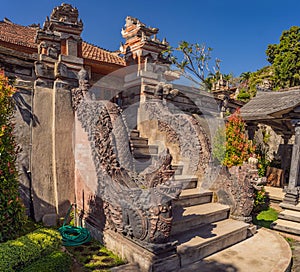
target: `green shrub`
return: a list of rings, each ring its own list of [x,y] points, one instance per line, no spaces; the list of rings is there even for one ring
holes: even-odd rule
[[[252,142],[248,138],[246,134],[245,123],[242,118],[240,114],[240,110],[238,108],[235,113],[230,116],[224,128],[218,129],[214,138],[213,156],[223,165],[227,166],[229,168],[235,165],[241,165],[248,160],[250,156],[254,153],[255,149]]]
[[[253,214],[256,214],[268,208],[269,201],[265,191],[265,188],[263,187],[262,186],[261,190],[255,190],[254,195],[254,203]]]
[[[17,237],[18,233],[26,222],[25,208],[20,199],[19,190],[18,173],[16,167],[17,151],[17,147],[13,133],[13,123],[12,121],[14,109],[14,105],[12,97],[16,90],[9,84],[9,80],[5,77],[3,72],[0,70],[0,242],[6,241]]]
[[[0,244],[0,271],[7,272],[14,271],[18,270],[22,268],[26,265],[41,257],[46,255],[57,249],[61,246],[61,237],[58,231],[51,229],[47,229],[43,228],[23,236],[15,240],[11,240],[4,243]]]
[[[36,261],[25,267],[21,272],[66,272],[70,271],[72,263],[72,259],[71,258],[67,253],[59,251],[54,251],[48,255],[43,257]]]
[[[254,217],[253,222],[255,224],[266,228],[270,228],[270,225],[275,221],[278,219],[278,213],[275,209],[271,208],[266,209],[268,210],[261,211],[258,215]]]

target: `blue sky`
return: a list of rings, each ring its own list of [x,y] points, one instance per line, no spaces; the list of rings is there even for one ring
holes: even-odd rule
[[[147,25],[160,28],[159,38],[166,37],[171,46],[176,46],[180,40],[185,40],[191,42],[203,43],[213,48],[212,57],[221,59],[221,72],[225,74],[232,73],[237,76],[244,72],[257,70],[267,65],[265,51],[269,43],[278,43],[282,31],[288,29],[294,25],[300,25],[300,0],[294,0],[277,1],[271,0],[225,0],[204,0],[193,1],[189,0],[181,1],[159,0],[147,1],[139,0],[130,1],[108,0],[104,1],[98,0],[71,0],[67,1],[47,0],[12,0],[8,1],[1,1],[0,20],[6,17],[17,24],[28,25],[34,23],[43,23],[46,17],[50,15],[53,8],[63,2],[69,3],[78,8],[80,17],[84,24],[84,30],[82,36],[84,40],[109,50],[117,50],[121,41],[123,41],[120,31],[125,22],[125,17],[129,15],[138,18]]]

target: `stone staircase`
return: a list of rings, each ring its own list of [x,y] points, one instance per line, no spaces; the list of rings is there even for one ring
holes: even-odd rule
[[[179,255],[181,267],[184,267],[189,265],[239,242],[247,238],[247,230],[249,225],[243,222],[230,219],[229,218],[230,207],[212,201],[213,192],[207,191],[203,191],[199,188],[195,187],[196,188],[183,190],[178,200],[173,201],[174,213],[173,212],[172,238],[178,241],[177,254]]]
[[[145,169],[150,165],[151,165],[154,158],[157,157],[158,151],[158,147],[154,145],[149,145],[148,143],[148,139],[146,138],[140,137],[140,134],[138,130],[132,130],[130,134],[131,148],[133,150],[133,154],[135,170],[137,172],[141,172]]]
[[[275,230],[281,231],[298,235],[300,235],[300,204],[294,205],[286,204],[281,202],[280,206],[284,209],[283,211],[279,213],[278,218],[275,222],[272,223],[271,227]]]
[[[249,225],[243,222],[229,219],[230,208],[228,206],[213,202],[213,193],[210,191],[203,191],[200,187],[196,176],[183,175],[183,166],[176,165],[172,167],[175,169],[175,174],[174,179],[179,180],[183,183],[184,189],[180,195],[178,200],[173,200],[173,222],[171,236],[171,240],[178,240],[177,252],[180,262],[180,267],[184,268],[208,256],[235,244],[247,238],[247,232]],[[153,156],[157,156],[158,147],[148,145],[148,139],[140,137],[139,132],[135,129],[131,134],[131,140],[137,171],[142,171],[151,163]]]

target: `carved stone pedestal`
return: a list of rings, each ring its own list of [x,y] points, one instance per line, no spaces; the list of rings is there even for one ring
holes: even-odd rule
[[[296,188],[288,188],[286,189],[286,193],[283,200],[283,203],[292,205],[296,205],[298,203],[299,195],[299,187],[294,187]]]
[[[104,230],[104,243],[107,248],[118,254],[121,258],[126,260],[131,263],[135,263],[138,265],[141,272],[147,271],[152,272],[178,271],[180,268],[180,264],[179,257],[176,252],[176,246],[171,246],[162,250],[161,252],[152,252],[139,245],[119,234],[110,230]]]

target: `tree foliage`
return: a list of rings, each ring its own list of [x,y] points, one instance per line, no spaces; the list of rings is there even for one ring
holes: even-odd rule
[[[18,175],[16,167],[16,157],[17,159],[16,145],[13,133],[13,126],[12,119],[14,106],[12,96],[16,90],[9,84],[8,80],[3,73],[0,73],[0,242],[13,238],[22,227],[26,220],[24,211],[24,207],[19,197],[19,190]]]
[[[220,60],[218,59],[215,60],[215,66],[211,66],[211,53],[213,49],[210,47],[196,43],[190,43],[186,41],[181,41],[177,47],[170,47],[163,53],[167,54],[171,61],[183,74],[187,78],[191,80],[198,85],[204,84],[208,89],[210,86],[210,81],[205,78],[209,77],[213,78],[213,76],[219,69]]]
[[[289,30],[283,31],[280,40],[279,44],[270,44],[266,51],[267,59],[271,64],[274,70],[273,81],[274,79],[274,87],[277,89],[282,88],[286,88],[300,85],[300,27],[296,26],[292,26]]]

